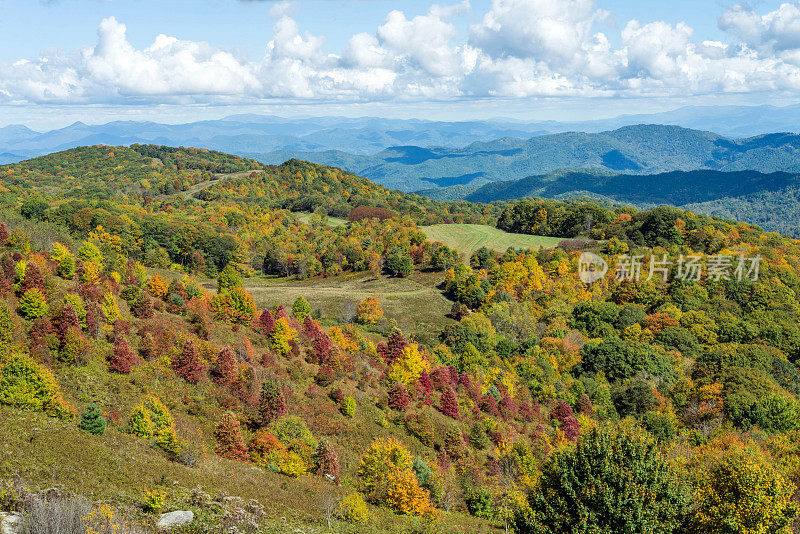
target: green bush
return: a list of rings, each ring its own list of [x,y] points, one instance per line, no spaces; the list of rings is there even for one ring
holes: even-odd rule
[[[547,459],[542,468],[540,490],[530,494],[528,500],[532,513],[518,512],[515,517],[515,527],[518,533],[611,532],[646,532],[654,534],[673,533],[679,526],[689,503],[688,492],[675,469],[661,456],[659,445],[647,434],[630,423],[611,429],[595,429],[579,438],[576,447],[557,452]]]
[[[19,300],[20,310],[24,317],[32,320],[43,316],[49,312],[49,306],[42,292],[37,288],[32,288],[27,290]]]
[[[354,416],[356,408],[356,400],[352,397],[348,397],[344,399],[342,404],[341,409],[342,414],[346,416],[351,418]]]

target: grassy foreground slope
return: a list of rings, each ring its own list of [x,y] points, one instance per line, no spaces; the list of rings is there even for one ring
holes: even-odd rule
[[[558,238],[509,233],[487,225],[475,224],[440,224],[422,227],[421,229],[431,241],[438,241],[461,252],[468,258],[475,251],[484,246],[498,252],[504,252],[510,247],[517,249],[534,249],[554,247],[562,240]]]

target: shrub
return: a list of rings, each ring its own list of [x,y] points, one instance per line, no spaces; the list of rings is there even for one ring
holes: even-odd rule
[[[36,288],[31,288],[26,291],[20,299],[19,302],[20,310],[23,316],[30,320],[41,317],[48,313],[49,307],[45,297],[40,289]]]
[[[348,397],[344,399],[340,409],[343,415],[351,418],[354,416],[356,408],[356,400],[352,397]]]
[[[13,353],[0,362],[0,404],[35,411],[41,411],[58,418],[68,418],[72,415],[70,407],[62,400],[59,386],[52,372],[25,354]]]
[[[248,444],[248,449],[251,461],[258,466],[265,468],[272,466],[277,469],[278,462],[282,456],[286,454],[286,450],[282,443],[271,433],[265,429],[259,429],[253,436]]]
[[[371,519],[371,515],[363,498],[360,493],[352,493],[340,501],[337,508],[337,516],[343,520],[351,523],[362,524],[368,523]]]
[[[367,297],[359,304],[357,312],[357,322],[361,324],[372,325],[377,324],[383,316],[384,313],[378,300],[373,297]]]
[[[168,494],[164,488],[156,488],[152,490],[145,491],[143,495],[143,507],[146,512],[157,512],[163,509]]]
[[[575,448],[567,448],[553,454],[542,467],[540,490],[529,494],[528,501],[532,512],[518,512],[515,518],[516,531],[521,533],[538,532],[558,533],[579,531],[588,532],[632,532],[671,533],[679,526],[689,501],[687,492],[676,470],[661,456],[658,444],[648,435],[630,424],[611,429],[595,429],[579,439]]]
[[[248,451],[242,437],[240,424],[239,420],[233,412],[226,412],[215,429],[214,436],[217,442],[217,446],[215,450],[218,455],[228,459],[240,461],[247,461],[248,457]]]
[[[430,495],[428,491],[421,488],[414,472],[410,470],[404,470],[389,473],[388,484],[389,485],[385,501],[386,505],[391,509],[400,514],[420,516],[431,516],[435,514],[435,509],[429,499]]]
[[[296,477],[306,474],[309,470],[309,466],[305,459],[297,452],[290,450],[280,457],[277,465],[279,472],[287,476]]]
[[[90,403],[82,414],[80,419],[79,428],[95,435],[102,435],[105,431],[107,423],[100,410],[96,405]]]
[[[145,292],[139,292],[136,296],[131,307],[131,311],[134,316],[141,319],[147,319],[153,317],[154,313],[154,307],[151,299]]]

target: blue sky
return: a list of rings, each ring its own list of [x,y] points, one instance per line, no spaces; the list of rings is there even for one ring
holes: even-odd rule
[[[80,119],[90,123],[117,118],[158,118],[171,122],[241,112],[410,116],[462,119],[496,116],[575,119],[670,109],[689,104],[795,103],[800,92],[800,3],[763,0],[746,4],[713,0],[481,0],[435,3],[417,0],[312,0],[293,2],[225,0],[0,0],[0,124],[24,122],[41,126]]]

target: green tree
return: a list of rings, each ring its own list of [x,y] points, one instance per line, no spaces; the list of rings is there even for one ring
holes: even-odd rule
[[[615,429],[594,429],[580,438],[575,447],[555,453],[543,464],[540,491],[533,491],[528,498],[531,512],[517,512],[514,522],[516,531],[522,533],[560,534],[565,532],[586,534],[607,532],[664,534],[674,532],[680,524],[689,502],[687,489],[680,480],[678,473],[660,454],[658,445],[648,434],[632,425],[624,424]]]
[[[37,288],[28,289],[19,300],[20,310],[27,319],[35,319],[44,316],[49,310],[49,306],[42,292]]]
[[[81,416],[79,428],[95,435],[101,435],[105,432],[106,426],[106,420],[102,415],[100,410],[95,404],[89,404]]]
[[[239,273],[232,264],[228,264],[219,275],[217,279],[217,289],[218,293],[224,293],[232,289],[243,285],[243,279]]]
[[[292,316],[296,318],[301,321],[311,312],[311,308],[309,304],[305,298],[301,295],[295,299],[293,303],[291,312]]]

